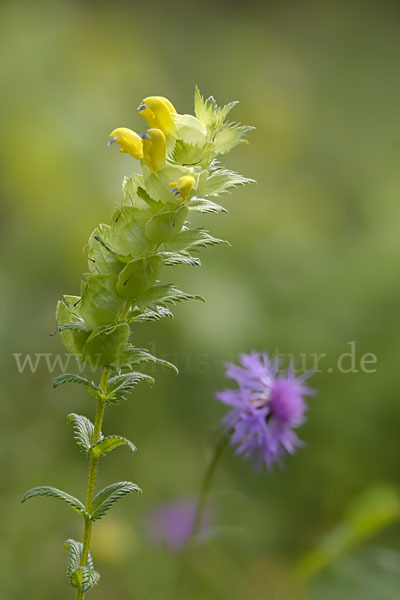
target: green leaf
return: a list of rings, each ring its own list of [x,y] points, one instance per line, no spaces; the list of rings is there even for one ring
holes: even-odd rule
[[[244,137],[248,132],[254,129],[252,126],[244,126],[237,123],[231,123],[220,128],[214,136],[214,150],[216,154],[225,154],[241,143],[247,143]]]
[[[137,189],[137,193],[139,197],[140,198],[149,206],[152,208],[159,208],[160,206],[160,202],[153,199],[151,197],[146,190],[142,187],[138,187]]]
[[[178,139],[175,144],[174,148],[171,154],[169,159],[170,161],[180,165],[191,166],[198,164],[201,160],[203,156],[204,152],[204,147],[198,144],[194,144],[188,143],[181,139]]]
[[[100,578],[100,574],[96,571],[87,567],[82,566],[77,570],[81,572],[81,588],[83,592],[86,592],[93,588],[98,582]]]
[[[244,184],[254,183],[254,180],[243,176],[236,172],[220,167],[218,162],[216,160],[213,164],[211,172],[204,185],[199,190],[200,193],[206,196],[219,196],[224,193],[231,193],[234,189],[240,185],[246,185]]]
[[[201,266],[201,260],[188,254],[175,253],[171,252],[163,252],[159,254],[163,260],[163,264],[166,266],[174,266],[180,264],[185,264],[193,266]]]
[[[25,493],[21,501],[23,503],[27,500],[36,496],[43,496],[54,497],[59,499],[66,503],[70,506],[78,513],[84,516],[87,516],[84,505],[76,498],[67,493],[60,490],[51,486],[39,486],[33,488]]]
[[[94,328],[114,324],[125,305],[125,300],[117,294],[116,288],[118,279],[116,274],[109,273],[107,274],[92,274],[88,279],[85,285],[80,306],[80,314],[88,325]]]
[[[156,321],[166,317],[171,319],[173,316],[172,312],[167,309],[167,308],[159,306],[157,310],[151,310],[147,309],[143,312],[138,313],[133,315],[130,319],[131,322],[139,322]]]
[[[125,356],[126,365],[130,367],[137,367],[142,364],[151,363],[162,365],[172,369],[178,374],[178,370],[177,367],[168,361],[154,356],[146,350],[138,348],[132,346],[128,346]]]
[[[95,497],[93,503],[93,512],[91,516],[92,521],[95,521],[103,517],[106,513],[116,501],[128,494],[134,492],[141,494],[142,490],[138,486],[131,482],[118,482],[108,486],[99,492]]]
[[[85,567],[80,565],[83,548],[83,544],[72,539],[68,539],[64,545],[64,549],[68,551],[67,575],[72,586],[81,589],[85,592],[92,588],[99,581],[100,575],[94,569],[93,561],[89,552],[88,557]]]
[[[69,423],[73,423],[74,434],[74,438],[76,442],[84,451],[88,451],[91,447],[93,443],[94,425],[87,417],[73,413],[72,413],[67,416],[67,420]]]
[[[210,129],[212,129],[222,125],[230,111],[239,103],[237,101],[233,101],[226,105],[220,108],[217,104],[213,96],[206,99],[203,98],[198,88],[196,86],[195,97],[195,115],[204,125]]]
[[[171,284],[157,284],[151,288],[141,299],[137,301],[137,305],[140,309],[148,307],[156,311],[158,306],[164,306],[167,304],[175,304],[182,301],[191,300],[200,300],[204,302],[204,298],[200,296],[186,293],[180,290]]]
[[[370,489],[356,499],[348,509],[342,521],[323,539],[318,548],[304,557],[297,570],[302,579],[308,579],[330,564],[347,551],[375,534],[388,525],[400,519],[400,494],[397,488],[389,486],[378,486]]]
[[[204,229],[199,228],[197,229],[185,229],[179,233],[177,237],[169,242],[164,244],[165,249],[171,252],[194,251],[198,251],[200,249],[222,244],[230,246],[228,241],[216,238],[211,235]]]
[[[136,446],[129,440],[121,436],[113,435],[111,436],[103,437],[100,441],[90,447],[90,456],[98,457],[105,456],[115,448],[122,445],[127,445],[133,455],[136,451]]]
[[[110,379],[108,383],[108,390],[105,397],[108,402],[117,403],[121,400],[126,400],[127,396],[140,381],[147,381],[152,385],[154,382],[154,378],[146,374],[138,372],[125,373],[127,374],[118,375]]]
[[[84,385],[90,390],[101,393],[101,389],[94,383],[83,377],[75,374],[61,374],[54,378],[53,383],[53,387],[54,389],[64,384],[69,383],[76,383]]]
[[[227,213],[228,211],[222,206],[208,199],[194,197],[190,201],[188,208],[192,211],[200,212],[205,213],[211,213],[215,214],[222,213]]]

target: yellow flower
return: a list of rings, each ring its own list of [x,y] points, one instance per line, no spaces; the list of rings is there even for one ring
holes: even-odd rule
[[[176,196],[180,195],[185,201],[187,196],[191,192],[195,184],[195,177],[188,175],[187,176],[183,176],[179,178],[177,182],[171,182],[170,185],[173,189],[172,190],[173,194]]]
[[[169,100],[160,96],[151,96],[144,99],[138,109],[150,127],[162,130],[165,135],[172,134],[175,132],[175,125],[172,114],[176,114],[176,110]]]
[[[107,145],[110,145],[116,142],[121,145],[120,152],[130,154],[134,159],[140,160],[143,156],[143,146],[141,137],[137,134],[131,130],[127,128],[122,127],[116,129],[112,131],[110,135],[110,139]]]
[[[166,139],[162,130],[156,128],[152,128],[147,131],[147,134],[142,135],[143,145],[143,157],[145,162],[151,170],[156,171],[164,166],[166,157]]]

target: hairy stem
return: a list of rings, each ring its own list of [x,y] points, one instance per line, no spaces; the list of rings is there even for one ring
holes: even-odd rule
[[[98,466],[99,457],[90,457],[89,469],[85,509],[88,514],[92,513],[95,484]],[[93,523],[89,517],[85,517],[85,526],[84,531],[83,546],[80,564],[82,566],[86,566],[90,548],[92,528]],[[98,398],[94,425],[93,444],[96,444],[100,439],[105,407],[105,400]],[[109,374],[105,368],[102,372],[100,387],[102,391],[106,393]],[[78,589],[77,593],[76,600],[83,600],[84,596],[82,589]]]

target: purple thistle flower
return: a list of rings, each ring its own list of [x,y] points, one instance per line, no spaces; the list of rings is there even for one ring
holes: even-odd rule
[[[226,376],[238,383],[238,389],[229,389],[216,394],[217,398],[233,408],[222,421],[230,435],[230,445],[236,447],[236,453],[253,460],[258,469],[264,462],[269,470],[275,461],[281,464],[283,453],[293,454],[298,446],[303,445],[293,430],[304,422],[306,407],[304,397],[314,393],[304,382],[311,374],[296,377],[292,367],[285,373],[280,373],[278,361],[271,362],[267,354],[254,352],[248,355],[240,355],[240,365],[228,363],[226,367]]]
[[[162,504],[152,509],[147,516],[146,521],[146,531],[149,539],[152,544],[158,546],[165,545],[171,550],[178,551],[185,547],[191,537],[194,525],[198,503],[193,499],[185,499],[178,501]],[[200,540],[206,536],[214,521],[214,515],[211,505],[207,504],[205,508],[199,530],[196,539]]]

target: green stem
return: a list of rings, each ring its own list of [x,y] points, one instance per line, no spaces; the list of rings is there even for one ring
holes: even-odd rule
[[[230,434],[224,433],[216,445],[213,453],[207,467],[200,490],[194,521],[193,528],[190,537],[181,552],[177,567],[177,570],[171,598],[176,598],[176,594],[179,590],[182,583],[183,575],[186,568],[188,555],[190,549],[193,544],[200,529],[212,481],[218,464],[224,450],[229,443]]]
[[[85,510],[90,515],[92,512],[96,478],[98,466],[99,457],[90,457],[89,469]],[[92,528],[93,522],[89,517],[85,517],[85,526],[84,531],[83,546],[80,564],[82,566],[86,566],[90,549]],[[102,398],[98,398],[94,425],[93,444],[96,444],[100,439],[105,407],[105,402]],[[106,369],[103,369],[101,378],[100,389],[106,394],[109,374]],[[82,589],[78,589],[77,593],[76,600],[83,600],[84,596]]]
[[[210,489],[212,481],[217,465],[222,454],[229,442],[229,435],[223,434],[216,446],[213,454],[206,470],[199,496],[192,532],[190,538],[187,543],[187,548],[191,545],[199,532],[201,525]]]

